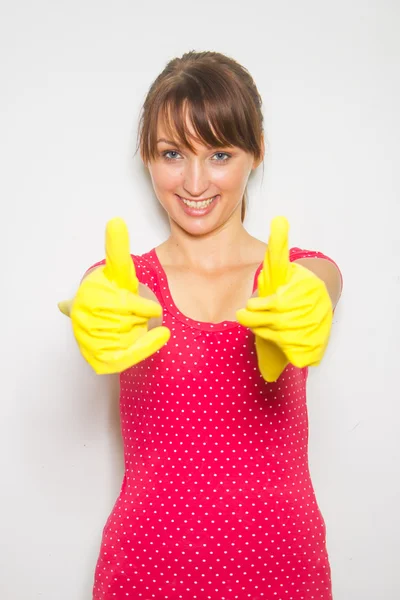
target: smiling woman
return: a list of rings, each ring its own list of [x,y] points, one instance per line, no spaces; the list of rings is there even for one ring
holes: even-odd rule
[[[216,52],[190,52],[169,62],[150,88],[140,120],[138,148],[152,180],[155,195],[169,217],[170,235],[164,242],[142,254],[130,254],[127,228],[121,220],[111,220],[106,229],[106,258],[84,277],[71,309],[72,326],[82,354],[98,373],[120,373],[120,400],[125,469],[122,489],[104,528],[93,588],[93,600],[151,599],[190,600],[273,600],[332,600],[324,521],[318,507],[308,469],[308,430],[306,396],[307,366],[319,363],[328,342],[334,306],[341,290],[339,270],[331,259],[319,252],[288,248],[288,222],[283,218],[274,220],[268,245],[249,234],[243,225],[248,178],[264,159],[264,141],[261,99],[249,72],[234,60]]]
[[[171,115],[162,110],[157,122],[156,147],[146,163],[151,177],[156,196],[170,218],[171,231],[175,231],[176,226],[180,226],[194,235],[198,234],[203,235],[208,231],[217,230],[230,219],[236,219],[235,214],[240,211],[242,223],[244,217],[246,188],[250,172],[258,167],[261,157],[257,160],[249,150],[234,145],[235,139],[229,142],[214,140],[214,145],[201,139],[196,131],[195,115],[191,115],[187,100],[182,105],[184,124],[185,140],[173,141],[168,139],[171,135]],[[260,146],[263,152],[263,139]],[[245,233],[241,226],[241,234]]]
[[[233,148],[251,156],[254,161],[254,169],[262,161],[264,150],[262,100],[251,76],[245,68],[230,58],[218,53],[206,52],[202,53],[189,53],[180,59],[172,60],[152,85],[144,104],[138,131],[138,147],[145,165],[160,158],[158,144],[171,145],[173,151],[183,150],[195,154],[199,145],[215,152]],[[246,209],[246,180],[241,188],[236,186],[236,191],[240,196],[241,220],[244,221]],[[190,187],[182,196],[188,199],[197,200],[197,196],[208,199],[211,195],[202,194],[208,190],[195,190]],[[226,162],[230,161],[217,159],[213,162]],[[190,75],[187,69],[190,60]]]

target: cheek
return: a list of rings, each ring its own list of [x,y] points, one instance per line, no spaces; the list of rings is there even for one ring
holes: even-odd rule
[[[240,168],[236,169],[224,169],[222,168],[219,170],[224,172],[218,172],[213,175],[213,181],[219,185],[226,190],[236,190],[243,187],[247,180],[247,173],[244,173]]]
[[[169,169],[162,166],[159,166],[152,170],[152,178],[153,184],[156,189],[163,190],[171,190],[175,188],[177,184],[182,180],[182,174],[181,169]]]

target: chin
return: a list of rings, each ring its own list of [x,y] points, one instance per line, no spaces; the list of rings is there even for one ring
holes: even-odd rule
[[[220,224],[217,222],[211,222],[206,223],[203,219],[192,219],[189,223],[186,219],[178,218],[173,215],[169,218],[174,221],[180,228],[189,234],[193,236],[201,236],[211,232],[217,228]]]

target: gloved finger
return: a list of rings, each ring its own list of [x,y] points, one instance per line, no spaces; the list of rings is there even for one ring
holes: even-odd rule
[[[128,330],[123,331],[116,328],[112,329],[104,330],[93,328],[88,329],[74,321],[73,324],[73,331],[79,345],[91,350],[92,354],[97,357],[101,353],[107,352],[112,353],[115,361],[121,352],[129,349],[141,337],[147,333],[147,324],[142,324]],[[97,340],[94,346],[94,340]]]
[[[246,310],[258,314],[258,318],[262,320],[262,313],[266,313],[266,322],[270,322],[271,316],[276,323],[278,323],[286,328],[295,329],[309,327],[313,320],[318,322],[321,309],[310,302],[307,298],[303,298],[299,301],[288,302],[288,300],[283,301],[279,293],[272,296],[268,296],[264,298],[253,298],[249,299],[246,306]],[[311,317],[306,321],[304,318]]]
[[[109,287],[99,285],[98,293],[93,293],[93,289],[97,291],[92,280],[91,286],[88,294],[84,282],[76,295],[75,301],[72,307],[71,314],[77,313],[75,309],[82,310],[89,316],[97,315],[106,319],[111,319],[113,313],[118,319],[123,316],[134,315],[145,318],[158,317],[162,315],[162,308],[160,304],[152,299],[144,298],[126,289]],[[99,276],[95,273],[88,275],[87,280]]]
[[[113,314],[105,316],[101,314],[97,315],[92,314],[89,321],[84,311],[75,310],[72,317],[72,324],[75,331],[84,332],[93,338],[106,341],[112,339],[117,339],[122,334],[130,334],[135,328],[142,327],[147,330],[148,319],[143,317],[137,317],[136,315],[120,316]]]
[[[306,339],[297,339],[295,343],[293,341],[293,332],[289,332],[287,336],[287,331],[282,337],[282,332],[266,327],[261,327],[252,329],[253,333],[257,336],[273,344],[277,344],[290,363],[299,368],[302,368],[306,366],[313,366],[318,364],[320,354],[319,349],[309,345]]]
[[[282,340],[281,331],[273,329],[269,327],[263,327],[253,327],[252,330],[255,335],[274,344],[278,345],[282,352],[284,352],[284,348],[282,346]]]
[[[259,311],[276,310],[277,306],[277,299],[275,294],[270,296],[253,297],[249,299],[246,305],[246,309],[252,311]]]
[[[140,317],[150,318],[162,316],[163,312],[162,306],[155,301],[150,299],[144,298],[136,294],[130,293],[129,296],[128,308],[131,313]]]
[[[273,327],[274,329],[278,328],[277,316],[280,322],[280,316],[276,313],[260,311],[250,311],[246,309],[239,309],[236,313],[236,318],[239,323],[244,326],[248,327],[252,329],[259,327]]]
[[[136,327],[147,324],[148,318],[146,317],[138,316],[134,314],[122,315],[111,313],[106,313],[101,310],[91,313],[90,326],[90,330],[101,332],[115,331],[117,333],[127,333]]]
[[[287,282],[290,263],[288,234],[289,232],[289,224],[286,218],[277,216],[272,221],[270,235],[262,269],[258,278],[258,288],[259,296],[266,296],[274,294],[279,287]]]
[[[115,359],[115,353],[106,351],[94,360],[89,361],[97,374],[104,374],[119,373],[142,361],[157,352],[170,338],[171,332],[167,327],[157,327],[146,333],[142,336],[128,349],[120,353],[117,363]]]
[[[137,278],[133,261],[130,253],[128,229],[124,221],[120,218],[114,218],[107,223],[106,230],[105,248],[106,254],[106,264],[104,268],[104,272],[109,281],[115,282],[119,287],[130,291],[137,295],[139,282]]]
[[[134,315],[138,317],[147,319],[162,316],[162,306],[153,300],[145,298],[131,292],[124,290],[120,290],[121,295],[116,309],[115,299],[111,302],[110,306],[104,305],[94,306],[92,309],[93,314],[104,315],[105,318],[111,318],[114,313],[117,318],[121,318],[121,316]]]

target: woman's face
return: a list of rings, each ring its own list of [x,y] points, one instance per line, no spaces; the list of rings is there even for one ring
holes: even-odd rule
[[[235,213],[240,223],[241,202],[250,173],[258,165],[251,154],[237,147],[218,148],[209,148],[200,142],[191,140],[195,149],[194,153],[185,148],[179,148],[167,133],[160,118],[157,130],[157,157],[147,164],[156,196],[171,219],[188,232],[194,234],[201,234],[219,227]],[[188,123],[189,132],[194,135],[192,126]]]

